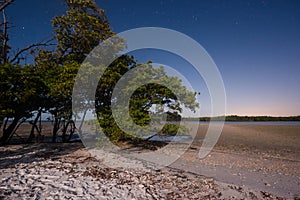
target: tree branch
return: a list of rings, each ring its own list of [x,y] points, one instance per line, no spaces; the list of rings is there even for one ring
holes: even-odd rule
[[[4,10],[9,4],[13,3],[14,0],[8,0],[4,2],[0,7],[0,11]]]
[[[4,10],[2,10],[3,20],[3,39],[2,50],[1,61],[2,59],[3,63],[7,63],[8,58],[7,55],[7,48],[8,50],[7,45],[8,38],[7,31],[7,22],[6,15]]]
[[[56,44],[49,44],[48,42],[52,41],[50,40],[44,43],[33,44],[26,47],[17,52],[15,55],[10,61],[12,63],[18,59],[20,55],[26,51],[27,51],[35,47],[43,46],[47,46],[54,45]]]

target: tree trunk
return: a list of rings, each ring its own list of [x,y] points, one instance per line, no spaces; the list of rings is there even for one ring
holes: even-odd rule
[[[53,129],[52,138],[52,142],[55,143],[56,141],[57,133],[59,129],[60,125],[60,119],[59,119],[55,117],[55,119]]]
[[[28,140],[27,138],[27,142],[31,142],[35,137],[34,130],[36,128],[38,132],[37,125],[37,123],[39,119],[41,116],[42,111],[41,108],[38,112],[38,113],[32,124],[31,130]]]
[[[1,117],[0,120],[0,129],[1,129],[4,119],[4,117]]]
[[[6,144],[7,140],[11,137],[11,135],[14,131],[17,125],[18,125],[19,119],[20,118],[14,118],[13,122],[8,126],[8,128],[3,130],[3,134],[0,140],[1,145],[2,145]]]
[[[67,123],[65,122],[64,121],[64,126],[62,132],[62,141],[63,143],[68,142],[69,142],[70,136],[72,137],[73,133],[73,124],[72,115],[71,113],[68,117]],[[69,137],[67,139],[66,135],[67,137],[67,131],[71,132],[70,133]],[[67,129],[70,127],[70,130]]]

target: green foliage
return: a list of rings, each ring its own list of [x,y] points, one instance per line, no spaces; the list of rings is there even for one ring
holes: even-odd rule
[[[2,50],[0,66],[0,120],[11,118],[13,122],[8,127],[4,127],[4,137],[1,138],[1,142],[5,143],[21,119],[27,119],[33,116],[36,111],[43,111],[51,113],[55,119],[53,130],[53,141],[54,141],[61,122],[72,118],[76,113],[72,113],[72,95],[75,79],[81,64],[89,53],[89,57],[97,56],[106,59],[107,55],[115,55],[126,46],[125,41],[117,36],[113,38],[114,47],[107,52],[95,52],[91,55],[91,51],[98,45],[107,46],[105,39],[114,35],[110,28],[104,10],[98,8],[94,0],[65,0],[67,10],[66,14],[54,17],[52,23],[54,30],[54,38],[57,44],[52,50],[46,49],[38,49],[34,65],[20,65],[4,62],[3,55],[7,55],[10,48],[7,44],[4,52]],[[199,106],[195,101],[195,93],[188,91],[178,78],[167,76],[163,68],[154,68],[150,62],[143,64],[137,64],[133,57],[124,55],[118,58],[107,67],[99,81],[95,97],[96,114],[102,128],[111,141],[116,142],[123,140],[139,140],[140,137],[121,131],[112,115],[112,103],[119,104],[122,98],[111,99],[113,92],[119,80],[132,69],[137,69],[137,74],[127,78],[125,92],[133,89],[137,83],[143,83],[146,79],[151,81],[141,86],[135,90],[130,98],[129,107],[130,116],[135,123],[142,127],[141,131],[153,120],[159,122],[159,117],[166,113],[168,120],[180,120],[180,116],[183,106],[193,111]],[[92,66],[92,63],[84,63],[91,66],[83,77],[77,77],[81,85],[88,85],[89,77],[97,71],[97,66]],[[171,135],[182,130],[176,125],[166,124],[159,134]],[[89,107],[84,105],[90,100],[84,97],[81,103],[80,111],[84,111]],[[4,36],[0,29],[0,43],[4,41]],[[124,108],[120,108],[119,113],[122,114]]]
[[[136,64],[133,57],[127,56],[122,56],[117,59],[109,66],[107,68],[103,75],[99,80],[95,98],[95,104],[97,115],[100,125],[103,129],[104,133],[109,137],[111,141],[116,142],[120,140],[132,139],[132,136],[129,135],[120,130],[115,121],[112,115],[111,104],[111,100],[113,91],[117,83],[120,79],[130,68],[134,68]]]
[[[109,137],[112,142],[116,143],[121,140],[134,140],[139,139],[143,136],[143,132],[147,132],[146,128],[151,120],[155,121],[156,120],[153,115],[159,116],[166,112],[165,109],[169,110],[167,118],[169,120],[173,118],[180,119],[178,112],[182,112],[183,106],[193,111],[199,106],[196,102],[195,93],[188,90],[177,77],[167,76],[162,67],[158,68],[154,68],[150,61],[146,64],[136,64],[132,58],[127,56],[123,56],[110,65],[99,82],[96,95],[96,109],[100,125],[103,129],[104,133]],[[134,91],[130,99],[129,106],[130,117],[134,122],[136,124],[142,127],[140,130],[136,129],[132,130],[137,134],[124,133],[117,125],[112,115],[111,104],[112,93],[121,77],[127,84],[124,90],[119,92],[129,93],[136,87],[137,83],[143,83],[146,79],[151,83],[147,84],[144,84]],[[169,135],[176,134],[178,130],[178,125],[167,124],[159,134],[164,134]],[[118,110],[123,124],[127,127],[126,129],[131,130],[132,124],[128,123],[130,119],[123,115],[125,107]],[[124,78],[124,74],[131,69],[137,70],[130,76]],[[112,99],[114,104],[120,104],[123,100],[122,98]],[[151,110],[155,104],[156,110]],[[162,122],[160,121],[156,121],[158,125]],[[174,93],[176,90],[176,96]],[[182,128],[180,131],[184,131]]]
[[[76,75],[81,64],[89,53],[102,41],[113,34],[110,28],[104,12],[103,10],[99,9],[94,1],[82,1],[66,0],[67,10],[66,14],[54,17],[52,23],[54,30],[54,38],[57,42],[56,48],[52,51],[48,50],[39,50],[38,55],[35,60],[39,70],[44,73],[43,81],[49,89],[47,106],[49,106],[48,110],[55,118],[55,123],[53,131],[53,141],[59,126],[61,119],[70,120],[75,113],[72,113],[72,94]],[[82,80],[83,84],[88,80]],[[94,72],[86,72],[90,74]]]
[[[66,15],[58,16],[53,18],[52,23],[54,30],[55,38],[58,43],[56,52],[60,62],[71,61],[82,63],[88,54],[98,45],[100,41],[102,41],[113,35],[113,33],[110,28],[108,20],[106,18],[104,10],[98,8],[94,1],[82,1],[66,0],[67,8]]]
[[[44,102],[45,97],[47,92],[47,88],[44,84],[40,79],[40,76],[37,72],[34,66],[28,65],[22,66],[16,65],[6,64],[0,66],[0,106],[1,114],[0,112],[1,122],[5,117],[6,119],[10,118],[14,120],[8,127],[4,126],[3,129],[3,135],[1,139],[1,143],[5,143],[11,135],[15,129],[18,123],[21,119],[25,120],[33,116],[33,113],[38,110],[43,108]]]
[[[16,65],[6,64],[0,66],[0,86],[1,90],[0,94],[1,98],[1,110],[4,111],[6,117],[12,118],[16,117],[18,118],[29,117],[31,116],[31,112],[37,110],[40,106],[41,101],[47,90],[44,85],[40,79],[40,75],[36,73],[34,66],[28,65],[22,66]]]
[[[184,126],[180,126],[177,124],[168,123],[164,125],[162,129],[158,132],[158,135],[163,136],[168,136],[183,135],[188,133],[189,131],[189,129],[188,128]]]

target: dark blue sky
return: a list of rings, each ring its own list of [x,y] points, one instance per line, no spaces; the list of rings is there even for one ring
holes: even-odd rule
[[[300,1],[233,1],[159,0],[148,1],[134,0],[107,0],[103,1],[97,0],[99,7],[105,9],[112,28],[117,33],[129,29],[147,26],[170,28],[183,33],[198,41],[207,51],[215,61],[222,75],[227,95],[227,114],[252,115],[300,115],[300,109]],[[41,40],[51,35],[51,25],[49,19],[64,12],[62,0],[25,0],[15,0],[14,4],[7,9],[7,13],[11,22],[15,26],[11,30],[11,43],[13,47],[19,48]],[[202,105],[202,115],[206,114],[209,101],[209,97],[203,81],[198,77],[194,77],[187,63],[162,52],[147,51],[136,53],[137,59],[144,61],[148,59],[152,59],[163,64],[173,65],[177,69],[183,70],[191,80],[202,93],[199,98]]]

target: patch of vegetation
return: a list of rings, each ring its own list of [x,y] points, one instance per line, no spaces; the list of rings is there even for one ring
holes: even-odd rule
[[[268,116],[243,116],[231,115],[225,117],[225,121],[300,121],[300,116],[290,116],[286,117],[278,116],[280,117]],[[217,117],[209,117],[191,118],[185,118],[182,120],[189,121],[220,121],[224,119],[224,116],[219,116]]]

